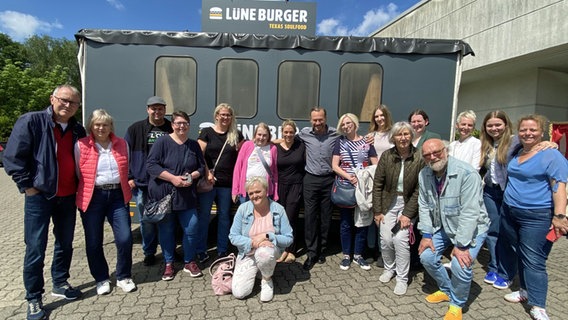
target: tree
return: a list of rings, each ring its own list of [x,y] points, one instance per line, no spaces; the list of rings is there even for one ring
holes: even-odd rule
[[[9,59],[14,62],[25,62],[27,61],[25,49],[20,43],[14,41],[7,35],[0,33],[0,69],[5,66],[5,60]]]
[[[56,66],[60,66],[66,69],[68,74],[68,78],[65,82],[73,85],[79,88],[81,87],[79,70],[77,58],[77,44],[73,41],[65,39],[55,39],[45,35],[41,36],[34,35],[26,40],[24,44],[27,56],[29,60],[33,76],[41,77],[47,72]]]
[[[0,141],[6,141],[17,118],[24,113],[42,109],[49,105],[49,97],[53,89],[60,84],[68,83],[80,88],[80,79],[77,58],[77,45],[72,41],[63,39],[59,40],[46,36],[31,36],[23,45],[13,41],[7,35],[0,33],[0,98]]]

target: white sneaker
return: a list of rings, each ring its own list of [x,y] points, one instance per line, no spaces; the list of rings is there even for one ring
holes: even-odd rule
[[[261,302],[268,302],[272,300],[273,298],[273,283],[272,279],[268,280],[262,279],[261,282],[261,289],[260,298]]]
[[[395,275],[395,273],[391,271],[385,270],[379,278],[379,281],[384,283],[388,283]]]
[[[509,302],[515,303],[526,302],[528,299],[528,295],[527,291],[521,288],[519,291],[512,292],[504,296],[504,299]]]
[[[394,290],[394,294],[399,295],[405,295],[407,291],[408,286],[406,282],[397,281]]]
[[[547,314],[545,309],[537,307],[532,307],[530,311],[530,316],[535,320],[549,320],[549,318]]]
[[[111,290],[110,285],[110,281],[108,279],[96,283],[96,290],[98,295],[104,295],[109,294]]]
[[[135,291],[137,288],[134,282],[130,278],[126,278],[122,280],[117,280],[117,287],[120,287],[123,291],[127,293]]]

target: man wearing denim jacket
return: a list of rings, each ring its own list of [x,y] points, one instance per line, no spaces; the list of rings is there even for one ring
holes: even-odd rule
[[[427,166],[421,170],[419,177],[419,221],[418,228],[423,236],[419,248],[420,259],[430,276],[436,280],[439,290],[427,296],[426,300],[430,303],[451,302],[444,320],[462,319],[462,308],[468,299],[471,282],[473,277],[472,266],[486,238],[489,222],[482,196],[481,177],[471,165],[449,156],[444,142],[438,139],[430,139],[424,143],[421,152]],[[452,252],[451,271],[451,279],[441,262],[441,258],[446,248],[451,245],[455,246]]]

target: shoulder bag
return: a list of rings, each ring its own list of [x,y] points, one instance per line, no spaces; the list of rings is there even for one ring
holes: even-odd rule
[[[166,215],[171,213],[172,209],[172,203],[173,197],[177,189],[174,187],[171,192],[161,199],[154,201],[149,201],[145,204],[143,213],[140,219],[145,222],[156,223],[160,222]]]
[[[336,176],[331,192],[331,201],[337,206],[343,208],[354,208],[357,204],[355,193],[355,186],[345,179],[339,176]],[[352,162],[352,166],[354,167],[355,162],[350,149],[347,147],[346,149],[350,157]]]
[[[196,191],[199,193],[205,193],[210,191],[213,190],[214,184],[209,181],[207,177],[201,177],[197,183],[196,187]],[[211,171],[214,172],[215,169],[221,157],[226,145],[227,145],[228,139],[227,139],[224,144]]]

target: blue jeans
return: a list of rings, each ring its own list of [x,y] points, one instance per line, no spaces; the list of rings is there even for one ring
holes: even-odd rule
[[[215,187],[210,191],[205,193],[201,193],[199,199],[199,204],[200,208],[199,213],[199,239],[197,243],[197,253],[203,253],[207,251],[208,233],[212,204],[215,200],[217,210],[216,214],[218,219],[217,238],[217,253],[226,253],[228,250],[228,237],[231,224],[231,218],[230,213],[232,202],[231,188],[227,187]]]
[[[146,222],[140,221],[140,229],[142,240],[142,246],[143,252],[145,256],[155,255],[157,251],[158,239],[158,228],[157,224]],[[146,187],[138,187],[132,190],[133,198],[135,199],[137,208],[141,219],[144,211],[144,205],[146,204],[148,197],[148,192]]]
[[[195,260],[197,241],[199,238],[199,223],[197,210],[194,207],[193,209],[181,210],[174,210],[158,223],[159,235],[159,241],[163,254],[165,263],[173,263],[176,244],[175,240],[176,220],[179,221],[183,231],[182,243],[184,254],[184,262],[187,263]]]
[[[535,209],[529,210],[510,207],[504,203],[503,208],[503,214],[501,218],[500,235],[497,246],[498,254],[502,257],[499,261],[499,276],[506,280],[512,280],[518,271],[520,282],[520,287],[528,291],[528,304],[534,306],[545,308],[548,285],[548,277],[546,269],[546,262],[553,243],[545,239],[550,227],[553,213],[551,208]]]
[[[453,244],[443,229],[433,235],[432,240],[436,251],[434,253],[428,248],[421,253],[420,258],[423,265],[426,270],[437,283],[439,289],[450,297],[450,304],[459,307],[463,307],[468,300],[471,283],[473,276],[473,265],[468,268],[462,268],[456,258],[452,256],[451,265],[451,280],[447,271],[441,261],[442,255],[447,248]],[[487,233],[481,233],[476,236],[475,241],[476,247],[469,247],[469,253],[473,260],[475,260],[485,240]]]
[[[354,227],[354,208],[340,208],[340,236],[342,248],[343,255],[351,255],[352,251],[356,255],[362,255],[364,252],[366,246],[367,240],[368,227]],[[353,249],[353,229],[355,234],[354,245],[354,252]]]
[[[484,186],[483,199],[491,223],[487,232],[486,245],[490,254],[490,258],[488,266],[488,272],[497,272],[498,264],[498,254],[496,248],[497,241],[499,234],[499,229],[500,219],[502,215],[503,192],[499,186],[492,187],[490,186]]]
[[[131,278],[132,260],[132,248],[133,246],[131,228],[131,220],[128,209],[124,202],[122,189],[108,190],[95,189],[90,203],[86,211],[81,213],[82,222],[85,235],[86,251],[88,263],[91,274],[97,283],[110,278],[108,264],[104,254],[103,245],[103,239],[104,221],[106,217],[112,229],[114,236],[114,240],[117,250],[116,276],[117,280],[122,280],[126,278]]]
[[[23,277],[27,300],[40,299],[44,290],[43,270],[49,230],[50,218],[53,222],[53,233],[55,238],[53,259],[51,267],[52,284],[57,287],[62,285],[68,280],[73,251],[73,243],[76,215],[75,195],[63,197],[55,197],[49,200],[41,193],[31,196],[25,196],[24,215],[24,239],[26,246],[23,269]]]

